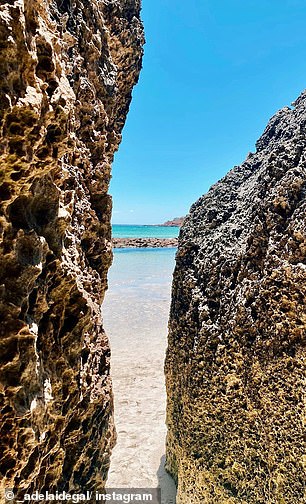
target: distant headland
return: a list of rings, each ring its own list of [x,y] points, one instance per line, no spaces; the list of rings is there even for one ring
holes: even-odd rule
[[[184,221],[185,217],[178,217],[161,224],[159,224],[159,226],[170,227],[174,226],[179,227],[181,227]]]

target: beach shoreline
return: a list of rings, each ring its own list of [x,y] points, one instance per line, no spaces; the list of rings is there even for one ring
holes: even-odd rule
[[[114,406],[117,441],[112,453],[107,484],[109,488],[161,488],[162,504],[175,504],[176,486],[170,475],[165,471],[166,417],[166,396],[164,370],[164,362],[167,344],[167,327],[169,315],[172,273],[175,265],[175,250],[170,248],[147,248],[126,250],[122,249],[114,251],[114,262],[109,273],[109,287],[102,309],[105,329],[109,337],[112,350],[111,355],[111,371],[114,395]]]

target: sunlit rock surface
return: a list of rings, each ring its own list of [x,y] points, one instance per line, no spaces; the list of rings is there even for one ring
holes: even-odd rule
[[[305,370],[304,351],[306,318],[305,307],[306,273],[305,207],[306,179],[306,94],[302,94],[292,108],[284,108],[271,119],[264,133],[257,143],[257,152],[249,155],[241,167],[236,167],[193,205],[181,231],[174,278],[166,372],[168,399],[168,426],[167,467],[178,481],[178,504],[185,504],[300,504],[304,502],[305,480],[305,441],[303,437],[303,395],[305,391]]]
[[[100,307],[106,287],[106,275],[112,259],[110,228],[111,200],[107,193],[112,159],[121,139],[121,132],[130,103],[132,86],[136,83],[141,66],[143,32],[139,16],[140,0],[73,0],[12,0],[0,6],[0,196],[1,202],[0,225],[0,406],[1,410],[0,463],[0,488],[21,488],[25,490],[102,488],[105,481],[114,439],[111,381],[109,375],[109,343],[102,326]]]

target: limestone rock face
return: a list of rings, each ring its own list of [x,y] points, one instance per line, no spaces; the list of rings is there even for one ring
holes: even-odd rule
[[[306,92],[299,97],[292,109],[285,108],[272,117],[255,150],[241,166],[235,168],[193,205],[180,233],[173,287],[168,350],[166,360],[168,411],[167,467],[178,481],[178,504],[191,504],[300,504],[304,502],[305,480],[305,442],[303,438],[303,394],[305,390],[305,356],[304,352],[306,319],[305,299],[306,289],[306,204]]]
[[[132,87],[136,83],[141,66],[143,38],[139,0],[10,0],[0,6],[0,197],[1,201],[0,226],[0,410],[0,487],[36,490],[102,488],[107,474],[110,452],[115,440],[112,410],[112,393],[109,372],[109,343],[103,330],[100,307],[107,285],[107,271],[112,261],[110,218],[112,205],[108,190],[111,162],[121,139],[121,132],[129,108]]]

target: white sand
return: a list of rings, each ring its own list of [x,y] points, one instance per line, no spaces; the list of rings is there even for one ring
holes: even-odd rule
[[[118,439],[112,455],[107,487],[150,488],[161,486],[163,504],[174,504],[176,491],[173,480],[164,470],[166,426],[165,421],[166,399],[163,368],[166,346],[167,326],[170,298],[170,289],[172,262],[168,262],[160,272],[162,263],[150,264],[151,255],[133,257],[118,255],[110,276],[110,287],[103,309],[106,329],[110,338],[112,351],[112,372],[115,402],[115,420]],[[121,272],[134,261],[129,271]],[[135,267],[137,272],[135,279]]]

